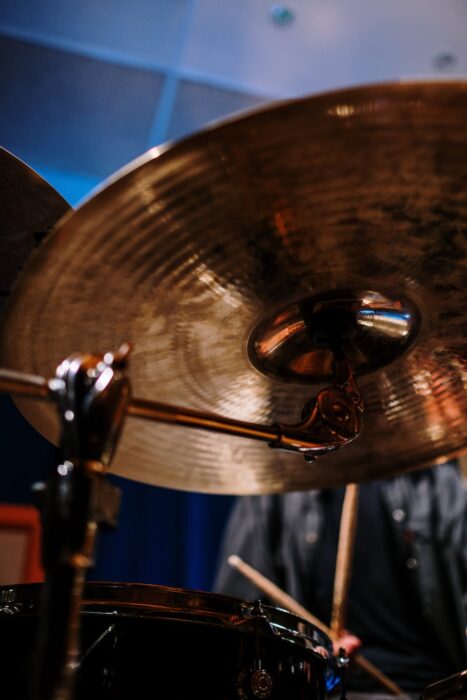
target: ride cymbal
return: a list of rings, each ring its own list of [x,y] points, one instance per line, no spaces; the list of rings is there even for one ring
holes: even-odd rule
[[[58,221],[70,208],[61,195],[55,190],[39,175],[22,161],[8,151],[0,147],[0,207],[1,217],[0,254],[0,315],[16,278],[32,251],[39,246],[46,235]]]
[[[121,172],[58,227],[32,259],[12,295],[3,328],[0,352],[1,365],[50,377],[60,361],[73,352],[111,352],[127,341],[133,344],[130,371],[134,396],[262,423],[296,422],[303,404],[330,380],[332,356],[321,328],[308,320],[334,314],[348,356],[354,365],[365,404],[363,434],[349,446],[309,464],[301,456],[275,451],[255,441],[128,418],[111,470],[121,475],[161,486],[212,493],[256,494],[328,487],[396,474],[461,454],[467,447],[466,400],[467,82],[380,85],[325,94],[275,105],[220,124],[174,145],[150,151]],[[57,441],[57,418],[53,407],[21,399],[17,404],[31,423],[48,438]]]

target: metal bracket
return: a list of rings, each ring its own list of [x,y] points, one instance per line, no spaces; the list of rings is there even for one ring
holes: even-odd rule
[[[321,455],[348,444],[360,434],[362,427],[363,401],[350,364],[345,358],[340,358],[334,361],[333,375],[334,379],[333,386],[320,391],[317,396],[305,405],[302,411],[302,420],[296,424],[279,424],[280,433],[277,439],[270,443],[271,447],[302,453],[307,461],[312,461]]]

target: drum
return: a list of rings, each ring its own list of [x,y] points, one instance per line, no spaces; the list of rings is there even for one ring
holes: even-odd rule
[[[209,700],[254,700],[258,698],[302,700],[320,700],[326,696],[326,688],[335,684],[336,677],[332,669],[332,647],[330,641],[320,630],[286,611],[259,603],[251,603],[216,594],[150,585],[93,583],[86,586],[81,615],[81,647],[76,696],[78,700],[136,700],[155,697],[175,700],[193,697]],[[0,587],[0,683],[2,697],[29,700],[34,677],[35,641],[41,590],[41,584]]]

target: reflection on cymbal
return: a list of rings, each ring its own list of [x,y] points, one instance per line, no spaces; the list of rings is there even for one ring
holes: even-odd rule
[[[47,233],[70,208],[66,201],[40,176],[23,162],[6,150],[0,147],[0,210],[2,223],[0,241],[0,314],[18,273],[24,265],[32,251],[39,246]]]
[[[155,485],[213,493],[267,493],[326,487],[391,475],[460,454],[467,449],[466,407],[467,83],[446,82],[372,86],[292,101],[231,120],[164,149],[154,149],[128,167],[61,224],[32,259],[15,290],[1,331],[0,364],[48,378],[63,358],[77,351],[104,352],[132,342],[130,373],[135,396],[265,424],[297,421],[301,407],[328,380],[333,355],[308,315],[338,300],[337,314],[352,312],[353,321],[345,327],[346,349],[356,369],[365,403],[363,434],[350,446],[308,465],[300,456],[277,452],[253,441],[131,419],[126,423],[112,471]],[[57,420],[52,408],[22,399],[17,403],[33,425],[50,439],[57,440]]]

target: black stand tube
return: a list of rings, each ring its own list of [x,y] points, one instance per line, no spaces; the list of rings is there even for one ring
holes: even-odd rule
[[[119,501],[118,490],[105,480],[106,470],[115,449],[129,397],[129,383],[121,370],[125,363],[126,353],[116,357],[73,356],[61,364],[57,371],[58,378],[56,395],[62,419],[62,447],[65,460],[52,471],[47,481],[43,506],[43,563],[46,573],[38,632],[37,665],[33,690],[33,700],[73,700],[80,652],[79,635],[79,619],[86,571],[93,563],[94,545],[98,528],[104,524],[115,525]]]

